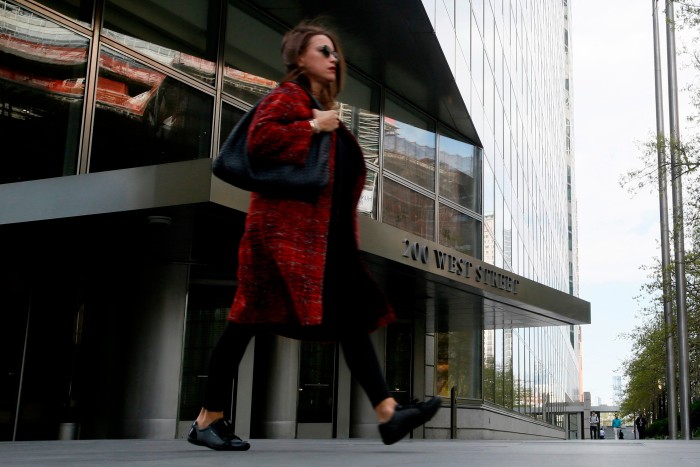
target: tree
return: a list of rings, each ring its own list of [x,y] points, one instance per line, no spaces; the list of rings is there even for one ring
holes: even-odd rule
[[[621,180],[622,186],[633,192],[643,189],[658,189],[658,155],[659,148],[669,154],[670,144],[677,151],[684,188],[684,225],[681,226],[687,240],[685,255],[687,328],[688,332],[690,396],[694,399],[700,395],[700,195],[700,134],[686,130],[681,132],[681,141],[670,141],[666,138],[652,137],[642,145],[641,157],[642,167],[628,172]],[[663,297],[663,290],[661,266],[658,261],[649,269],[649,282],[643,285],[642,290],[647,301],[641,306],[640,313],[642,323],[623,336],[633,341],[634,356],[624,361],[622,365],[627,385],[621,408],[622,413],[630,414],[653,410],[658,414],[659,402],[664,397],[665,379],[665,360],[666,344],[663,305],[665,298],[675,305],[674,297]],[[676,28],[693,34],[690,45],[680,49],[686,63],[696,71],[695,76],[700,76],[700,54],[697,31],[700,24],[700,2],[676,1],[677,19]],[[688,118],[689,128],[696,128],[700,117],[700,82],[694,80],[682,90],[689,97],[693,110]],[[668,158],[664,168],[667,174],[671,173]],[[671,271],[675,270],[675,264],[670,264]],[[670,331],[676,335],[675,325]],[[672,283],[676,277],[671,273]],[[671,289],[675,290],[675,284],[671,284]]]

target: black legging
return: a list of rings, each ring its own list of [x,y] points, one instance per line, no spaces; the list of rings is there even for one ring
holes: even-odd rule
[[[233,381],[238,375],[238,370],[240,362],[250,341],[255,334],[255,328],[251,326],[228,323],[223,333],[215,347],[210,360],[210,364],[203,407],[209,411],[222,412],[230,405]],[[372,343],[367,333],[357,332],[339,339],[347,363],[353,376],[363,388],[370,400],[374,408],[382,401],[391,396],[382,372]]]

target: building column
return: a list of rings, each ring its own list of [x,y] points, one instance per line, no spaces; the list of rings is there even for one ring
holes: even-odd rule
[[[261,394],[260,398],[253,397],[253,404],[262,404],[262,406],[252,407],[257,419],[254,431],[259,437],[274,439],[292,439],[296,437],[297,419],[297,406],[299,375],[300,341],[279,336],[265,336],[261,335],[256,337],[256,357],[261,354],[266,355],[256,364],[264,366],[258,369],[265,374],[260,381],[256,381],[256,393]],[[266,385],[262,388],[258,387],[258,383]]]
[[[366,394],[363,389],[357,382],[353,380],[351,395],[350,428],[350,438],[379,438],[378,424],[375,412]],[[385,351],[386,345],[386,328],[381,328],[370,335],[371,340],[375,348],[382,371],[385,374],[386,367]]]
[[[120,302],[130,308],[123,313],[129,316],[130,329],[120,352],[125,357],[124,392],[124,411],[120,431],[124,438],[172,439],[176,436],[177,426],[178,403],[184,335],[185,303],[188,275],[187,266],[171,264],[144,264],[139,269],[141,276],[129,282],[130,290],[126,287]]]

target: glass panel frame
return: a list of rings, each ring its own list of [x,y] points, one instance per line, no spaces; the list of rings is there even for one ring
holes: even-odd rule
[[[156,70],[108,47],[102,45],[100,55],[100,64],[90,166],[90,172],[97,172],[189,160],[209,158],[211,154],[211,138],[214,98]]]
[[[3,2],[4,6],[0,11],[0,49],[3,53],[3,60],[0,67],[0,138],[6,148],[21,148],[21,152],[5,158],[0,176],[0,183],[10,183],[73,175],[77,172],[85,92],[89,39],[22,7]],[[41,134],[39,145],[37,138]]]
[[[395,97],[387,95],[384,112],[383,165],[385,171],[389,171],[431,191],[435,191],[436,143],[436,128],[435,121],[415,111]]]
[[[202,82],[213,86],[214,82],[218,35],[218,16],[215,9],[218,2],[214,0],[206,0],[194,2],[163,0],[141,0],[137,3],[127,0],[105,0],[102,34],[120,43],[165,65],[183,72]]]
[[[385,177],[383,182],[382,213],[382,222],[386,223],[431,241],[435,240],[435,200],[421,194],[395,181]]]
[[[439,158],[439,194],[449,200],[475,212],[481,213],[481,172],[481,151],[466,141],[458,139],[453,133],[443,129],[438,136]]]
[[[480,221],[471,216],[443,204],[439,204],[439,233],[438,242],[439,244],[453,248],[461,253],[480,259],[482,254],[481,236],[483,229]]]

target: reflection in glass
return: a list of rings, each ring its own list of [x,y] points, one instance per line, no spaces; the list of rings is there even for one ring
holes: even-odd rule
[[[389,170],[430,190],[434,190],[435,150],[435,134],[398,121],[385,116],[384,143],[384,168]]]
[[[228,136],[240,119],[245,115],[245,111],[241,109],[224,102],[222,105],[221,130],[220,132],[219,147],[221,147]]]
[[[94,0],[37,0],[41,3],[59,12],[72,19],[77,20],[85,26],[89,27],[92,22],[92,17]]]
[[[495,363],[496,355],[495,350],[496,340],[495,331],[491,329],[487,329],[483,331],[483,366],[482,383],[484,400],[491,402],[495,402],[496,376],[496,368]]]
[[[468,143],[442,135],[439,138],[439,159],[440,195],[475,212],[480,212],[481,207],[480,196],[480,162],[476,148]]]
[[[512,329],[504,329],[504,346],[503,369],[504,395],[504,405],[506,408],[513,409],[513,344],[513,333]]]
[[[478,258],[480,258],[481,252],[480,236],[481,230],[481,223],[477,220],[467,215],[456,210],[441,204],[439,208],[439,220],[440,232],[438,243],[453,248],[462,253]]]
[[[511,330],[512,336],[512,369],[513,367],[512,376],[513,404],[512,408],[518,412],[522,412],[523,399],[522,376],[522,359],[524,353],[522,347],[522,340],[518,329]]]
[[[503,329],[496,329],[494,332],[494,381],[495,385],[494,390],[494,399],[496,404],[503,406],[504,404],[504,395],[505,391],[504,380],[504,350]]]
[[[564,335],[561,327],[545,327],[541,328],[519,328],[511,330],[505,329],[503,335],[505,352],[503,360],[505,389],[503,405],[516,411],[561,427],[565,419],[559,414],[564,410],[567,392],[576,400],[578,377],[577,371],[567,372],[567,368],[557,356],[569,351],[570,347],[568,336]],[[512,374],[512,385],[508,384],[509,374]],[[512,357],[507,353],[510,346],[512,350]],[[508,387],[512,387],[512,396],[508,392]]]
[[[512,272],[513,251],[512,218],[510,211],[504,202],[503,240],[504,268]]]
[[[213,286],[190,283],[187,306],[184,349],[183,354],[183,364],[181,384],[179,420],[191,420],[197,417],[204,395],[210,354],[223,331],[235,288],[226,286]]]
[[[379,149],[380,117],[379,115],[370,111],[349,105],[344,103],[340,103],[340,115],[343,122],[348,129],[355,135],[362,150],[366,162],[378,166]]]
[[[482,379],[479,374],[480,366],[479,362],[480,356],[480,329],[475,329],[436,333],[437,346],[436,389],[436,394],[449,399],[452,388],[455,388],[457,397],[475,399],[481,398],[480,384]]]
[[[11,3],[0,0],[0,138],[5,149],[5,155],[0,173],[0,183],[8,183],[76,174],[85,83],[88,39],[73,33],[56,24]],[[22,148],[21,152],[13,153],[10,148]]]
[[[95,172],[210,157],[211,125],[213,110],[213,98],[128,57],[103,47],[100,54],[100,65],[90,171]]]
[[[435,237],[434,224],[435,204],[433,200],[393,181],[385,178],[384,183],[383,210],[383,222],[432,241]]]
[[[373,219],[377,219],[378,195],[378,173],[372,170],[367,170],[364,187],[357,208],[358,212],[367,216]]]
[[[431,191],[435,191],[436,136],[434,130],[434,122],[423,117],[391,99],[386,99],[386,103],[384,122],[384,168]]]
[[[284,66],[281,62],[279,52],[282,39],[282,32],[278,32],[257,18],[248,14],[229,1],[227,15],[227,24],[224,57],[225,70],[224,83],[224,92],[251,104],[255,103],[277,85],[276,81],[282,80],[284,73]]]
[[[128,0],[107,0],[105,5],[104,24],[104,34],[109,37],[159,62],[180,70],[206,83],[213,85],[215,70],[214,62],[216,57],[216,34],[218,18],[209,18],[210,9],[208,0],[191,2],[164,0],[142,0],[135,2]]]

